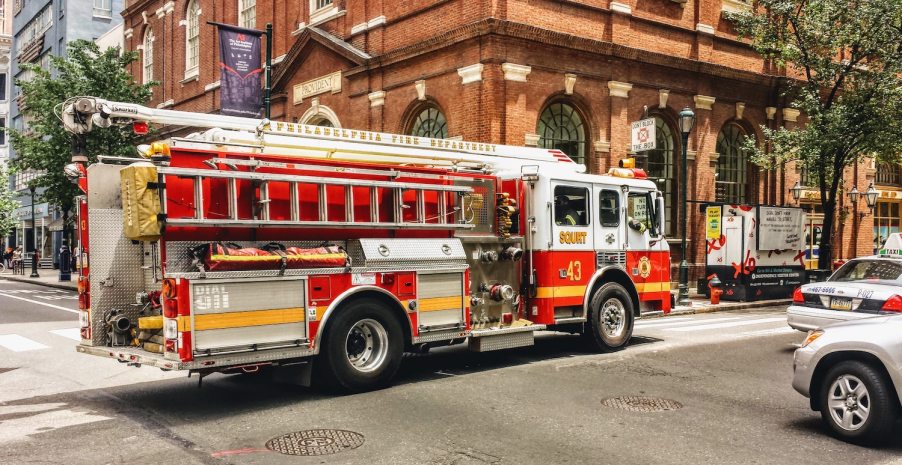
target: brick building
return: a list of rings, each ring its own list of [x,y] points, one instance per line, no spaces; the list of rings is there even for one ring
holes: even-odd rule
[[[737,37],[723,12],[749,7],[741,0],[457,0],[282,0],[129,0],[123,13],[127,48],[141,50],[143,59],[130,70],[138,80],[158,80],[152,103],[157,107],[216,113],[219,99],[218,43],[213,21],[263,29],[266,23],[274,24],[273,119],[297,122],[508,144],[559,147],[594,172],[603,172],[629,154],[629,122],[641,119],[645,107],[657,123],[658,148],[640,159],[667,197],[669,235],[676,260],[680,259],[677,198],[681,141],[676,124],[678,111],[688,106],[698,117],[688,143],[690,200],[793,205],[789,190],[802,175],[791,165],[775,171],[758,171],[738,147],[743,135],[760,136],[760,126],[792,126],[804,120],[780,95],[786,79]],[[846,257],[872,252],[873,232],[885,222],[888,230],[899,227],[899,194],[884,194],[885,215],[875,224],[863,201],[851,206],[845,196],[835,256]],[[697,206],[690,208],[689,262],[704,263],[703,222]],[[864,191],[877,171],[863,165],[848,173],[846,187]],[[885,186],[887,192],[899,190],[898,168],[893,176],[875,177],[896,187]],[[807,194],[801,202],[816,214],[815,199]]]

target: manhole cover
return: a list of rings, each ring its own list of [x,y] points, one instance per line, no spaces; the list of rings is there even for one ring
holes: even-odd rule
[[[609,398],[602,401],[604,406],[635,412],[654,412],[676,410],[682,408],[682,404],[676,401],[661,398],[638,396],[624,396]]]
[[[289,433],[269,440],[266,444],[267,449],[287,455],[306,456],[313,456],[328,455],[360,447],[365,441],[364,436],[352,431],[328,429],[316,429]]]

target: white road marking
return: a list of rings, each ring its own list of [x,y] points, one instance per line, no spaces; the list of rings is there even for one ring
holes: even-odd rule
[[[648,319],[640,319],[636,321],[636,326],[652,325],[677,321],[682,320],[689,320],[693,318],[686,316],[682,317],[663,317]]]
[[[76,411],[68,409],[59,409],[67,404],[50,403],[25,406],[0,406],[0,417],[13,413],[24,413],[41,412],[33,415],[0,421],[0,444],[24,440],[28,440],[29,436],[61,428],[112,419],[111,418],[82,411]]]
[[[51,330],[50,332],[57,335],[76,341],[80,342],[81,340],[80,328],[67,328],[65,329]]]
[[[671,322],[664,322],[651,326],[649,325],[637,326],[637,329],[640,328],[656,329],[677,326],[696,325],[701,325],[736,320],[740,319],[740,317],[730,317],[726,318],[717,318],[695,319],[685,321]]]
[[[8,335],[0,335],[0,345],[12,351],[19,352],[43,349],[48,348],[48,346],[39,343],[32,340],[16,334],[10,334]]]
[[[785,327],[781,327],[755,331],[744,332],[739,334],[740,337],[751,337],[784,334],[794,333],[798,332],[800,336],[805,333],[799,332],[790,327],[786,326]]]
[[[761,324],[777,322],[786,322],[786,317],[776,317],[772,318],[765,318],[749,320],[736,321],[721,323],[699,325],[687,327],[669,328],[665,329],[665,331],[681,332],[698,331],[726,328],[741,326]]]
[[[4,291],[0,291],[0,296],[6,297],[19,300],[25,301],[31,303],[65,311],[78,314],[78,310],[76,310],[47,303],[24,298],[19,296],[11,295]]]

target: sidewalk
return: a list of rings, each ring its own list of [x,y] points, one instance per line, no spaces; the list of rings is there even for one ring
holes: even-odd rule
[[[0,278],[5,280],[29,283],[52,288],[75,291],[77,288],[78,273],[72,273],[71,278],[72,280],[68,282],[61,282],[58,280],[59,274],[59,270],[51,269],[42,269],[38,270],[40,278],[30,278],[30,269],[26,268],[25,275],[15,275],[10,272],[6,272],[0,273]]]

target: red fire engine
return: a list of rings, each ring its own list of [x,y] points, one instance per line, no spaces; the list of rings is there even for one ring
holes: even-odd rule
[[[628,162],[604,175],[591,175],[560,151],[438,139],[156,109],[92,98],[77,98],[63,104],[63,122],[75,137],[111,124],[170,125],[209,129],[137,148],[145,158],[100,157],[93,165],[66,167],[84,188],[79,217],[83,266],[79,286],[81,341],[76,350],[125,362],[193,373],[248,372],[270,364],[306,383],[313,379],[346,391],[370,389],[388,384],[400,365],[402,352],[467,342],[472,351],[488,351],[532,345],[536,330],[577,332],[596,350],[618,349],[627,343],[639,312],[670,312],[669,248],[663,239],[664,201],[652,182]]]

